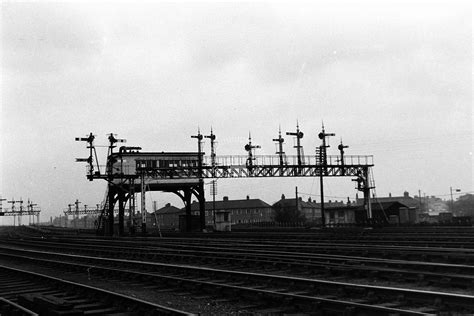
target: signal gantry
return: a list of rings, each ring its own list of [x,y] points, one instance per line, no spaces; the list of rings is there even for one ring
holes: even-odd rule
[[[18,200],[13,199],[8,201],[2,198],[0,200],[0,216],[13,216],[13,225],[16,226],[17,224],[16,218],[18,217],[18,225],[21,226],[22,224],[22,216],[29,216],[29,224],[35,224],[35,216],[36,218],[36,224],[39,224],[39,218],[41,210],[39,207],[28,198],[27,202],[26,211],[23,205],[24,201],[22,199]],[[1,201],[5,201],[11,204],[11,209],[4,209]],[[16,207],[16,203],[20,204],[19,208]]]
[[[251,133],[248,142],[244,147],[248,155],[228,156],[216,156],[214,144],[216,137],[212,129],[210,135],[203,136],[198,128],[198,134],[190,136],[198,141],[197,152],[140,152],[141,147],[121,147],[118,152],[113,150],[118,142],[126,142],[110,134],[106,173],[102,174],[98,168],[99,164],[95,156],[94,138],[92,133],[86,138],[75,138],[87,142],[90,156],[84,160],[90,167],[87,176],[89,180],[102,179],[107,181],[108,185],[101,218],[106,220],[98,224],[103,234],[114,235],[114,206],[118,201],[118,235],[124,235],[124,221],[125,203],[129,202],[129,214],[130,232],[134,231],[135,201],[135,193],[140,191],[142,200],[141,212],[142,218],[142,232],[146,232],[146,212],[144,196],[146,191],[163,191],[177,194],[184,202],[186,213],[185,229],[190,232],[194,226],[191,211],[191,197],[195,194],[199,203],[199,229],[205,229],[204,186],[204,179],[275,177],[319,177],[321,184],[321,217],[323,227],[325,223],[323,177],[356,177],[360,183],[360,190],[364,190],[364,203],[368,209],[367,218],[371,219],[370,206],[370,196],[369,171],[373,164],[373,157],[365,155],[345,155],[344,149],[349,147],[339,145],[340,155],[334,156],[327,155],[328,142],[327,138],[336,134],[326,132],[324,126],[318,136],[323,143],[316,148],[316,156],[304,157],[301,141],[303,134],[297,121],[296,132],[285,133],[296,137],[296,156],[286,156],[283,150],[284,139],[279,128],[279,137],[272,140],[277,142],[278,150],[275,155],[260,156],[255,154],[255,150],[261,147],[252,143]],[[211,139],[211,153],[209,158],[203,151],[202,142],[205,137]]]

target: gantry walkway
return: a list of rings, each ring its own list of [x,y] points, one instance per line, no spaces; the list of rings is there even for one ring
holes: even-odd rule
[[[373,166],[373,156],[361,155],[347,155],[343,157],[328,155],[326,163],[322,163],[318,157],[310,157],[286,156],[283,165],[280,161],[281,157],[277,155],[258,156],[254,156],[252,161],[245,155],[237,156],[216,156],[213,163],[211,157],[204,156],[203,159],[202,167],[192,165],[182,161],[181,165],[175,165],[171,167],[152,167],[150,161],[146,159],[138,160],[135,175],[138,178],[143,172],[147,179],[162,179],[219,178],[273,177],[317,177],[322,175],[326,177],[352,176],[356,177],[366,173],[367,169]],[[122,169],[124,176],[133,176],[128,169]],[[298,158],[302,162],[298,165]]]

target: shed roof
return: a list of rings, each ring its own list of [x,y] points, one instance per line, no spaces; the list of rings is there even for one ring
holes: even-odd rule
[[[386,210],[396,208],[408,207],[408,206],[397,201],[389,201],[387,202],[373,202],[371,203],[371,207],[373,211],[380,210]],[[348,206],[331,206],[324,208],[327,210],[364,210],[364,205],[352,205]]]

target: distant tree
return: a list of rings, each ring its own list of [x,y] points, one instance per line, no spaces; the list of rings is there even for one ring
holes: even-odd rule
[[[472,194],[467,194],[460,196],[454,203],[454,214],[458,216],[467,216],[474,217],[474,195]]]

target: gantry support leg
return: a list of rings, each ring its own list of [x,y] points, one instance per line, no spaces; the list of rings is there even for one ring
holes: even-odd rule
[[[204,187],[204,183],[203,179],[199,179],[199,184],[197,190],[197,197],[199,202],[200,220],[200,229],[201,233],[206,227],[205,214],[205,198]]]
[[[118,232],[119,236],[123,236],[124,234],[124,205],[126,201],[125,200],[125,195],[123,192],[119,192],[118,195],[119,210],[118,219]]]
[[[135,180],[131,179],[129,194],[129,234],[134,236],[135,232],[135,223],[134,219],[135,215],[135,194],[134,181]]]
[[[186,217],[185,221],[186,223],[186,227],[185,231],[189,233],[192,229],[192,223],[191,204],[191,198],[192,194],[191,189],[184,189],[184,199],[183,199],[185,206],[186,213]]]
[[[324,170],[320,169],[320,176],[319,174],[320,180],[320,202],[321,220],[321,227],[324,228],[326,227],[325,211],[324,202],[324,186],[323,171]]]
[[[115,194],[115,190],[112,185],[109,185],[108,196],[108,201],[107,220],[107,224],[106,235],[109,236],[113,236],[114,232],[114,214]]]
[[[146,235],[147,233],[147,216],[145,196],[146,189],[145,187],[144,174],[142,174],[141,177],[141,220],[142,218],[141,231],[142,235]]]
[[[367,220],[369,224],[373,222],[372,209],[371,210],[370,192],[371,186],[370,188],[369,175],[369,169],[364,167],[363,172],[364,186],[363,190],[364,198],[364,204],[367,214]]]

